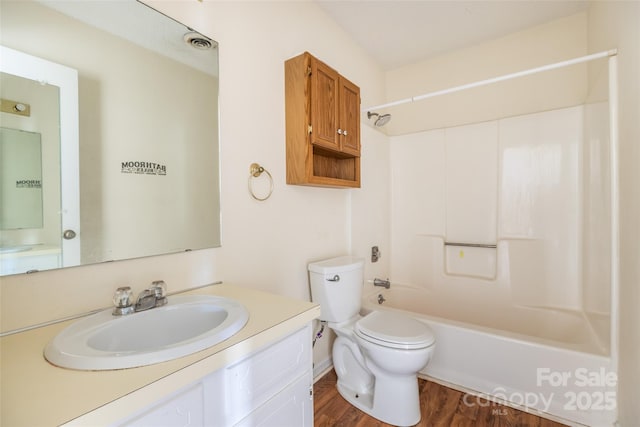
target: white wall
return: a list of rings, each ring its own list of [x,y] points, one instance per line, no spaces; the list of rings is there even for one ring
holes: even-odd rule
[[[198,12],[200,4],[178,7],[177,3],[156,2],[155,5],[188,22],[190,12],[202,20],[202,26],[194,22],[194,27],[220,41],[220,88],[223,229],[222,238],[222,260],[225,281],[299,298],[310,299],[306,266],[310,261],[350,253],[362,253],[363,249],[352,246],[351,235],[352,193],[367,203],[367,189],[377,190],[369,184],[366,169],[369,151],[375,153],[376,135],[370,132],[362,132],[363,155],[362,188],[358,190],[328,189],[285,185],[284,60],[307,50],[360,86],[363,104],[382,99],[382,75],[372,61],[322,12],[313,4],[304,2],[262,3],[203,3],[204,12]],[[256,161],[270,171],[274,179],[274,193],[266,202],[252,200],[247,191],[249,165]],[[363,217],[359,223],[362,229],[371,230],[384,227],[384,217]],[[329,340],[325,338],[318,343],[314,356],[316,363],[324,361],[329,355]]]
[[[373,280],[373,278],[389,278],[389,267],[391,260],[391,248],[389,227],[391,210],[390,187],[390,172],[389,163],[390,149],[389,138],[377,130],[364,125],[362,129],[362,149],[363,161],[361,167],[361,176],[362,186],[360,190],[351,192],[350,222],[351,254],[365,259],[365,280]],[[371,262],[371,246],[378,246],[380,253],[380,259],[375,263]]]
[[[311,3],[279,2],[206,3],[202,4],[157,2],[152,4],[183,21],[192,22],[194,27],[220,41],[220,94],[222,157],[222,190],[223,222],[222,251],[224,255],[225,280],[301,298],[309,298],[306,264],[310,261],[346,253],[351,250],[350,223],[350,193],[363,191],[290,186],[285,185],[284,84],[283,68],[285,60],[305,50],[309,51],[360,86],[364,103],[381,96],[382,75],[373,63],[328,17]],[[249,165],[258,162],[273,174],[275,190],[271,198],[264,202],[254,201],[247,192]],[[362,143],[366,150],[368,140],[365,133]]]
[[[449,52],[427,60],[391,71],[386,74],[386,89],[388,102],[503,75],[587,54],[586,35],[586,12],[577,14],[518,32],[480,44]],[[478,122],[577,105],[583,102],[586,95],[587,67],[583,64],[473,89],[403,105],[388,110],[394,117],[387,127],[390,136]]]
[[[640,319],[640,261],[640,167],[640,119],[640,24],[640,2],[606,2],[596,1],[591,4],[588,16],[588,46],[590,51],[618,48],[619,118],[620,198],[620,296],[614,301],[620,305],[619,364],[618,404],[620,425],[624,427],[637,425],[640,415],[640,407],[636,401],[640,391]],[[590,86],[592,90],[602,78],[602,72],[594,67],[590,72]]]

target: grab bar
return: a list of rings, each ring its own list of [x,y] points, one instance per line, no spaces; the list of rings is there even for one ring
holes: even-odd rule
[[[450,242],[446,242],[445,240],[444,245],[447,246],[457,246],[466,247],[487,248],[493,248],[493,249],[497,248],[497,244],[484,244],[470,243]]]

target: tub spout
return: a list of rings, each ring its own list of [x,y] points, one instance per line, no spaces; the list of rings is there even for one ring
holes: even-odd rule
[[[373,283],[375,287],[376,286],[380,286],[385,288],[388,289],[390,288],[390,282],[388,279],[386,280],[375,278],[374,279]]]

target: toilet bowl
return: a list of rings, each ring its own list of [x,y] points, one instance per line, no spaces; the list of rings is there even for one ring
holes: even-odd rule
[[[334,367],[338,378],[337,385],[338,391],[349,403],[381,421],[398,426],[412,426],[420,421],[419,393],[416,374],[425,367],[430,360],[435,344],[435,338],[430,328],[422,322],[401,314],[374,311],[364,316],[359,315],[361,301],[363,260],[351,257],[340,257],[309,264],[312,299],[321,305],[321,318],[337,335],[332,351]]]

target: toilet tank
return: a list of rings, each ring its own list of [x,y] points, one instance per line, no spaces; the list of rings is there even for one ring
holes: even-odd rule
[[[312,301],[319,304],[321,308],[320,320],[337,323],[346,321],[358,314],[360,310],[362,292],[364,259],[348,256],[342,256],[308,264]]]

